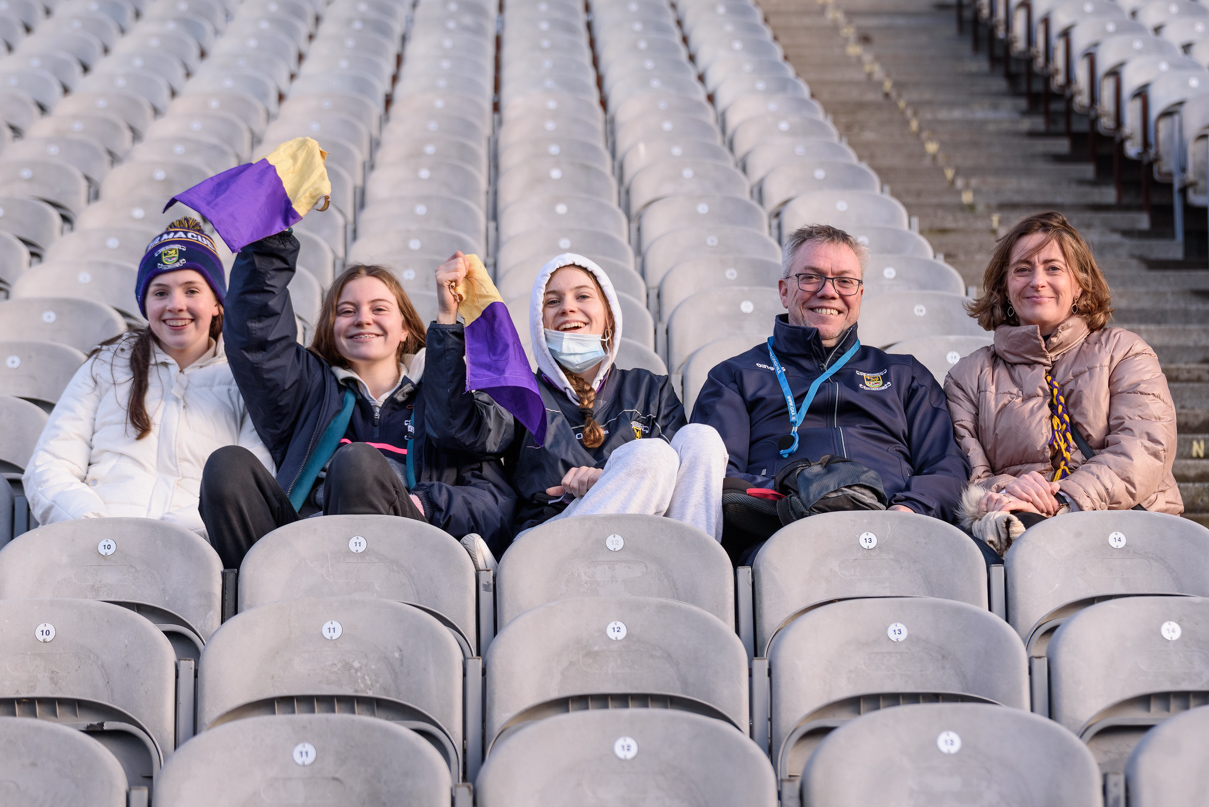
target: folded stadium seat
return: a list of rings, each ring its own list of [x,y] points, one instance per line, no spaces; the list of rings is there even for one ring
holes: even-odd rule
[[[38,340],[66,344],[86,353],[102,342],[126,331],[126,324],[119,313],[108,306],[95,301],[55,297],[0,301],[0,340]]]
[[[1201,547],[1209,537],[1209,531],[1197,524],[1168,514],[1131,511],[1081,511],[1045,521],[1029,530],[1016,541],[1005,558],[1009,623],[1017,630],[1032,656],[1044,656],[1054,630],[1072,615],[1092,603],[1106,598],[1156,594],[1209,596],[1209,574]]]
[[[595,85],[596,74],[591,65],[578,55],[543,54],[518,52],[501,65],[500,80],[501,85],[536,79],[541,80],[547,78],[571,78],[579,82],[586,82],[590,85]],[[577,97],[592,96],[591,91],[587,93],[572,91],[567,93]]]
[[[1186,149],[1183,153],[1184,173],[1183,180],[1188,204],[1204,208],[1209,203],[1209,187],[1206,183],[1206,179],[1209,175],[1209,150],[1207,146],[1209,135],[1209,95],[1199,95],[1189,99],[1181,109],[1181,137]]]
[[[591,259],[603,258],[628,267],[633,267],[633,253],[628,243],[622,239],[599,230],[556,225],[539,230],[529,230],[513,237],[498,248],[496,255],[497,277],[501,277],[515,269],[528,270],[531,266],[534,273],[551,258],[566,252],[575,252]]]
[[[111,50],[122,35],[122,31],[116,22],[97,8],[88,7],[83,3],[78,3],[71,7],[65,2],[65,8],[57,8],[51,17],[41,23],[38,28],[39,34],[54,34],[74,32],[82,30],[86,31],[101,41],[106,50]]]
[[[24,94],[7,88],[1,88],[0,93],[0,113],[11,129],[18,131],[28,131],[29,127],[42,115],[42,111],[35,101]]]
[[[675,76],[666,78],[637,76],[633,76],[617,83],[605,100],[607,109],[610,114],[635,97],[652,93],[668,93],[702,101],[706,99],[705,90],[695,77]],[[633,124],[633,119],[628,123]]]
[[[551,807],[583,804],[584,793],[605,794],[622,802],[640,802],[656,793],[669,803],[681,803],[683,799],[697,805],[750,805],[754,807],[772,807],[777,804],[775,779],[766,757],[748,738],[719,721],[686,712],[648,709],[579,712],[551,717],[499,741],[476,783],[476,799],[480,807],[520,807],[539,803]]]
[[[655,163],[687,163],[712,162],[728,166],[734,166],[733,155],[716,140],[684,139],[673,134],[660,134],[637,141],[618,158],[617,163],[622,187],[627,188],[634,177],[644,168]]]
[[[36,30],[38,26],[47,16],[49,9],[44,5],[36,0],[10,0],[9,4],[5,11],[31,31]]]
[[[465,199],[481,207],[485,205],[487,185],[485,177],[471,166],[427,157],[422,160],[411,160],[394,164],[379,164],[367,178],[364,196],[366,204],[403,195],[430,194],[436,193],[450,195]]]
[[[196,41],[203,53],[211,52],[216,41],[217,33],[212,25],[202,17],[180,11],[178,4],[150,4],[146,15],[141,19],[138,27],[141,31],[160,32],[172,32],[181,31]]]
[[[712,92],[726,79],[733,75],[739,74],[761,76],[767,78],[791,78],[795,75],[792,67],[783,60],[766,57],[755,58],[739,53],[732,55],[722,56],[712,61],[702,77],[706,90]]]
[[[8,232],[0,231],[0,286],[10,286],[30,268],[31,255],[29,247],[18,237]]]
[[[223,53],[263,53],[282,62],[294,70],[299,65],[300,55],[298,43],[285,33],[270,29],[258,30],[238,30],[233,28],[220,38],[213,49],[207,49],[208,53],[215,55]]]
[[[1150,54],[1130,58],[1119,67],[1116,78],[1119,82],[1119,104],[1117,93],[1106,94],[1102,85],[1100,112],[1101,124],[1106,133],[1111,132],[1122,142],[1125,156],[1138,160],[1142,150],[1142,143],[1145,121],[1141,113],[1141,96],[1151,82],[1162,74],[1172,71],[1203,73],[1206,69],[1188,57],[1159,54]]]
[[[599,43],[596,52],[598,64],[603,71],[623,59],[640,59],[659,56],[687,58],[687,50],[680,35],[653,34],[649,32],[637,32],[631,37],[616,37],[605,43]]]
[[[156,59],[162,55],[180,61],[187,71],[196,69],[201,59],[201,47],[196,41],[181,30],[166,30],[161,25],[147,28],[138,27],[119,40],[110,53],[111,56],[137,56],[142,55]],[[170,81],[176,89],[175,82],[179,74],[173,67]]]
[[[965,336],[987,336],[987,332],[968,313],[965,306],[969,300],[961,295],[936,291],[903,290],[892,294],[865,295],[863,306],[866,323],[859,333],[863,344],[881,348],[899,342],[926,336],[956,335]]]
[[[48,418],[48,414],[41,408],[25,400],[0,393],[0,476],[18,483]]]
[[[626,193],[625,206],[631,217],[638,217],[647,205],[664,198],[678,196],[728,196],[747,197],[751,191],[745,175],[729,164],[683,160],[656,162],[645,167],[632,178]]]
[[[126,608],[99,601],[68,599],[0,599],[0,653],[9,661],[0,677],[0,699],[6,714],[18,713],[85,731],[118,758],[132,787],[150,787],[164,760],[191,732],[184,733],[191,721],[186,718],[177,722],[176,660],[171,644],[151,622]],[[188,680],[179,695],[191,694],[192,682]],[[190,701],[181,703],[183,713]]]
[[[151,224],[132,223],[120,228],[86,229],[70,232],[54,242],[45,255],[45,261],[98,260],[136,266],[144,255],[148,242],[158,233]]]
[[[419,114],[413,113],[405,117],[393,118],[384,131],[384,138],[389,140],[400,134],[418,134],[423,133],[433,138],[450,137],[476,143],[485,141],[490,132],[490,125],[478,119],[478,111],[469,104],[460,105],[451,100],[449,106],[442,110],[429,110]],[[400,111],[398,115],[408,114]],[[458,109],[463,105],[466,109]]]
[[[183,208],[175,206],[167,211],[162,211],[165,201],[162,197],[139,196],[112,200],[99,200],[89,205],[76,221],[73,233],[86,230],[129,230],[132,235],[138,232],[147,232],[144,248],[151,237],[163,231],[173,221],[184,215],[198,215],[194,212],[187,214]]]
[[[39,30],[23,38],[13,49],[16,53],[36,53],[44,51],[61,51],[74,56],[86,70],[90,68],[103,58],[106,52],[106,47],[99,37],[88,31],[83,26],[77,30],[64,30],[60,25],[56,30],[44,29],[40,24]]]
[[[631,98],[609,113],[610,123],[614,130],[633,121],[669,117],[679,120],[694,118],[707,122],[716,120],[714,110],[706,100],[697,97],[680,95],[667,92],[650,92]]]
[[[777,115],[787,118],[795,118],[812,117],[824,120],[825,113],[821,105],[812,99],[793,95],[782,96],[761,94],[741,98],[732,103],[726,111],[723,121],[724,132],[728,139],[740,125],[751,118],[763,115]]]
[[[155,111],[145,99],[132,94],[101,92],[76,92],[62,100],[55,108],[55,116],[86,115],[97,113],[116,115],[130,127],[136,137],[144,135],[155,116]]]
[[[1115,82],[1119,80],[1119,70],[1127,60],[1143,55],[1159,55],[1180,56],[1180,48],[1168,40],[1149,35],[1148,32],[1138,33],[1127,32],[1115,34],[1102,40],[1096,51],[1094,66],[1089,63],[1088,91],[1090,97],[1084,100],[1096,108],[1100,131],[1109,134],[1115,125],[1115,119],[1106,115],[1108,104],[1104,102],[1109,99],[1115,101]],[[1081,99],[1076,95],[1076,104]]]
[[[49,72],[55,76],[68,92],[83,78],[83,68],[77,60],[66,52],[43,50],[36,53],[30,52],[9,55],[0,59],[0,69],[11,67],[40,69]]]
[[[0,599],[64,598],[98,600],[120,605],[140,614],[165,634],[179,659],[199,659],[202,647],[220,624],[222,587],[220,559],[207,541],[189,530],[160,520],[131,518],[65,521],[37,528],[12,541],[0,554]]]
[[[30,249],[31,254],[43,255],[50,245],[62,235],[63,220],[57,211],[47,203],[39,200],[15,197],[0,197],[0,230],[15,235]]]
[[[885,256],[896,255],[932,259],[934,255],[931,245],[917,232],[892,226],[867,226],[859,222],[853,222],[848,225],[848,231],[864,246],[873,254]],[[783,233],[787,237],[792,231]]]
[[[1174,24],[1167,24],[1158,30],[1158,35],[1173,42],[1183,50],[1187,52],[1197,43],[1203,41],[1209,33],[1209,20],[1199,18],[1192,21]]]
[[[639,345],[651,351],[655,351],[655,332],[654,321],[643,300],[621,291],[616,291],[624,324],[623,331],[625,340]],[[522,340],[528,351],[529,345],[528,325],[530,294],[525,294],[506,301],[507,306],[514,315],[514,320],[519,334],[523,333]]]
[[[87,179],[80,170],[62,160],[53,158],[0,160],[0,196],[30,197],[44,201],[56,207],[65,218],[72,221],[87,205],[90,198],[90,187]]]
[[[1148,728],[1209,700],[1209,600],[1199,597],[1132,597],[1094,604],[1069,618],[1057,631],[1049,646],[1050,716],[1086,743],[1104,773],[1123,773],[1129,755]]]
[[[140,161],[127,162],[113,169],[101,184],[100,196],[108,201],[133,198],[149,195],[163,198],[165,201],[212,176],[204,166],[181,161]]]
[[[801,804],[852,807],[857,805],[923,803],[944,807],[987,801],[992,803],[1062,807],[1099,807],[1103,803],[1099,771],[1089,752],[1073,735],[1050,721],[1019,710],[979,703],[912,704],[873,712],[850,722],[830,733],[807,763],[801,777]]]
[[[395,95],[401,97],[416,95],[441,94],[447,97],[482,98],[491,96],[490,74],[485,65],[480,68],[477,64],[465,74],[454,73],[447,71],[431,71],[422,69],[419,62],[413,61],[406,64],[394,89]]]
[[[1068,55],[1065,49],[1070,31],[1080,21],[1094,16],[1111,15],[1120,20],[1127,20],[1131,17],[1121,6],[1111,0],[1063,0],[1050,7],[1043,17],[1035,20],[1034,35],[1036,52],[1033,57],[1034,65],[1048,75],[1052,86],[1063,87],[1064,65],[1060,68],[1060,64],[1065,62]]]
[[[542,92],[557,92],[575,95],[591,100],[597,98],[597,87],[594,81],[572,74],[559,73],[550,75],[532,75],[511,78],[508,82],[501,84],[501,103],[506,105],[528,94]]]
[[[489,648],[486,657],[485,745],[490,756],[492,746],[526,723],[566,711],[636,707],[688,711],[719,720],[745,733],[749,722],[746,654],[738,637],[725,623],[700,608],[671,600],[645,597],[592,597],[557,601],[531,609],[506,624]]]
[[[767,334],[776,316],[785,312],[776,289],[765,287],[725,287],[702,290],[680,303],[666,318],[666,358],[669,368],[677,372],[692,353],[703,346],[723,336],[751,335],[756,340]]]
[[[1126,789],[1130,807],[1194,807],[1205,792],[1205,748],[1203,740],[1209,730],[1209,708],[1198,707],[1165,720],[1146,733],[1130,755],[1125,771]]]
[[[1132,94],[1129,108],[1122,108],[1129,113],[1123,120],[1126,137],[1126,154],[1131,156],[1134,151],[1144,158],[1153,158],[1159,144],[1156,138],[1156,130],[1160,119],[1166,117],[1169,121],[1179,105],[1192,96],[1203,93],[1209,85],[1209,70],[1190,59],[1170,66],[1153,77],[1142,87]],[[1131,64],[1127,64],[1122,70],[1123,82]],[[1165,167],[1161,165],[1156,167],[1156,175]],[[1174,144],[1168,139],[1168,148],[1174,148]],[[1166,174],[1171,173],[1168,164]]]
[[[0,717],[0,779],[5,782],[6,796],[21,804],[53,804],[68,807],[128,807],[128,784],[126,774],[118,760],[103,745],[75,730],[48,722],[20,717]],[[141,796],[145,804],[146,793],[142,791]]]
[[[604,112],[596,101],[560,93],[547,92],[527,95],[501,109],[501,117],[504,122],[508,122],[515,118],[526,118],[553,115],[564,115],[568,117],[594,121],[597,125],[597,129],[602,129],[604,122]]]
[[[735,102],[750,95],[795,96],[803,98],[810,98],[809,89],[799,78],[787,78],[751,76],[740,74],[731,77],[722,82],[713,93],[714,104],[720,116],[724,117],[730,106]]]
[[[173,90],[166,79],[149,69],[122,68],[116,65],[111,68],[106,59],[96,66],[91,73],[80,81],[75,88],[77,92],[111,92],[117,94],[130,94],[147,100],[158,115],[162,114],[171,100]]]
[[[305,519],[270,532],[253,546],[241,565],[239,581],[239,608],[241,613],[267,604],[298,598],[341,597],[375,598],[411,604],[430,614],[450,630],[467,658],[476,655],[480,643],[476,623],[476,593],[475,570],[465,549],[436,527],[382,515],[341,515]]]
[[[1146,129],[1144,140],[1148,147],[1146,158],[1153,163],[1153,177],[1169,183],[1174,173],[1181,172],[1185,161],[1184,153],[1187,147],[1180,139],[1182,126],[1182,110],[1188,100],[1209,93],[1209,70],[1197,71],[1175,71],[1156,78],[1149,86],[1147,92],[1147,115],[1141,123]]]
[[[1150,30],[1140,23],[1127,17],[1123,19],[1118,13],[1092,14],[1084,18],[1070,29],[1067,42],[1061,44],[1069,59],[1070,74],[1066,74],[1068,59],[1057,60],[1058,74],[1072,99],[1075,110],[1082,114],[1086,113],[1093,104],[1096,91],[1095,78],[1090,76],[1100,43],[1114,36],[1132,35],[1149,37]]]
[[[484,95],[468,95],[450,91],[425,91],[398,96],[392,103],[392,123],[386,130],[389,136],[417,133],[419,129],[435,132],[426,126],[417,127],[418,122],[451,114],[469,120],[476,128],[472,131],[461,132],[447,128],[443,130],[443,136],[449,135],[475,141],[489,134],[492,124],[492,115],[489,92]]]
[[[379,86],[372,78],[354,73],[347,72],[343,73],[321,73],[299,76],[290,87],[290,98],[309,95],[348,94],[360,96],[374,103],[377,110],[382,115],[385,111],[385,99],[381,93]]]
[[[807,159],[781,165],[767,175],[757,188],[757,195],[766,210],[773,211],[800,195],[820,190],[850,190],[878,192],[882,185],[876,173],[864,163]]]
[[[584,227],[611,235],[624,242],[629,239],[629,221],[616,204],[594,197],[577,194],[573,190],[568,193],[545,194],[519,200],[498,211],[498,237],[501,244],[506,243],[515,236],[537,230],[553,229],[565,226]]]
[[[864,287],[866,296],[890,292],[913,290],[938,291],[961,295],[965,293],[965,284],[960,274],[948,264],[929,258],[901,255],[870,254],[864,271]]]
[[[865,191],[827,190],[805,193],[789,202],[781,209],[779,230],[782,240],[804,224],[829,224],[851,232],[872,227],[894,227],[905,230],[909,228],[909,218],[906,210],[900,202],[889,196]],[[879,253],[889,251],[878,248]]]
[[[531,292],[533,284],[541,268],[549,259],[563,253],[561,249],[556,251],[538,252],[516,264],[498,271],[495,278],[497,288],[501,296],[507,300],[523,298],[527,299]],[[606,273],[619,294],[624,294],[640,302],[647,296],[647,286],[642,277],[632,268],[630,263],[604,257],[590,250],[580,253],[597,263]],[[531,234],[523,234],[522,239]],[[497,260],[497,270],[501,266]],[[576,243],[591,243],[580,241]]]
[[[23,340],[0,340],[0,354],[3,358],[4,366],[0,368],[0,377],[5,394],[21,398],[36,404],[49,413],[65,388],[84,360],[84,354],[72,347],[51,342]]]
[[[567,112],[556,111],[548,114],[529,117],[511,117],[502,124],[497,133],[498,147],[501,153],[515,143],[523,142],[536,137],[565,137],[604,144],[603,130],[596,120],[569,117]]]
[[[316,714],[249,718],[217,728],[193,739],[168,761],[156,786],[156,804],[162,807],[199,807],[205,805],[253,803],[267,794],[272,798],[317,797],[370,807],[404,804],[428,807],[450,807],[452,783],[446,763],[422,736],[404,727],[367,717],[344,714]]]
[[[1067,97],[1071,96],[1074,84],[1079,81],[1080,63],[1089,50],[1094,50],[1099,41],[1105,37],[1120,32],[1149,33],[1149,29],[1130,18],[1121,6],[1110,4],[1090,13],[1082,13],[1081,6],[1077,13],[1072,5],[1062,5],[1063,31],[1057,38],[1051,37],[1050,73],[1052,85],[1065,91]],[[1050,31],[1056,31],[1054,17],[1049,22]],[[1089,7],[1095,10],[1096,4]]]
[[[268,114],[263,105],[253,97],[244,93],[226,91],[222,92],[186,92],[175,98],[165,114],[166,118],[180,116],[192,120],[198,115],[219,112],[229,114],[241,121],[250,129],[254,138],[258,138],[263,134],[268,122]],[[181,132],[178,136],[198,139],[196,134],[188,134]]]
[[[719,21],[713,24],[706,23],[695,27],[689,41],[689,49],[699,63],[705,45],[717,45],[723,50],[731,50],[752,55],[751,51],[759,50],[751,45],[765,43],[776,44],[769,28],[762,20],[756,19]]]
[[[193,137],[213,141],[224,144],[231,148],[240,160],[249,161],[252,152],[253,135],[248,125],[231,113],[215,110],[191,114],[169,115],[159,119],[146,128],[145,139],[183,137]]]
[[[240,164],[239,159],[230,147],[222,143],[194,138],[176,137],[144,140],[131,150],[127,159],[132,162],[145,161],[182,161],[197,165],[214,174],[220,173]]]
[[[766,343],[768,337],[772,335],[773,322],[769,319],[765,332],[758,334],[745,333],[727,337],[705,344],[692,352],[679,369],[681,380],[680,396],[685,408],[686,417],[690,415],[700,391],[708,377],[709,372],[719,364],[752,348]]]
[[[636,224],[637,237],[635,242],[640,251],[652,244],[660,237],[676,230],[717,225],[750,229],[766,235],[768,231],[768,215],[745,195],[693,195],[666,196],[646,206]]]
[[[893,354],[908,354],[914,357],[930,371],[938,382],[942,385],[951,367],[962,358],[980,348],[993,345],[993,337],[989,334],[981,336],[930,336],[906,340],[887,347],[885,352]]]
[[[279,106],[279,90],[273,80],[251,66],[243,69],[228,67],[217,64],[208,68],[208,61],[203,61],[197,72],[191,76],[183,91],[190,94],[217,92],[233,92],[249,95],[263,105],[271,117],[276,114]]]
[[[475,54],[479,54],[486,50],[488,54],[494,52],[493,43],[484,43],[481,38],[462,33],[443,32],[441,36],[434,35],[427,38],[412,36],[409,40],[405,55],[405,60],[438,60],[442,58],[462,58],[464,54],[469,54],[468,58],[476,58]]]
[[[12,285],[10,298],[73,297],[103,303],[115,309],[129,322],[138,326],[146,324],[132,291],[136,287],[137,263],[90,259],[85,253],[74,257],[68,256],[51,260],[38,265]]]
[[[746,119],[731,130],[728,141],[736,159],[742,162],[756,147],[777,141],[820,140],[838,141],[838,135],[834,126],[824,119],[806,116],[795,116],[776,113],[764,113]]]
[[[203,651],[198,678],[198,724],[204,731],[259,715],[298,714],[345,711],[376,716],[416,731],[439,751],[452,777],[461,780],[463,759],[463,654],[450,632],[434,617],[418,608],[380,599],[335,597],[292,599],[263,605],[232,617],[215,632]]]
[[[389,139],[384,139],[377,151],[375,162],[378,167],[392,164],[425,159],[433,159],[444,162],[462,163],[468,165],[479,175],[486,176],[488,170],[487,143],[464,140],[444,134],[438,137],[425,131],[408,134],[396,133]]]
[[[361,236],[386,232],[399,228],[414,229],[429,227],[463,232],[485,243],[486,222],[482,209],[466,200],[452,196],[434,193],[425,195],[398,196],[375,202],[363,209],[359,215],[357,224],[358,232]]]
[[[584,597],[659,597],[683,602],[705,610],[733,629],[735,616],[733,571],[726,553],[712,536],[681,522],[657,516],[617,515],[613,516],[584,516],[548,523],[526,531],[503,555],[496,576],[497,621],[501,629],[521,614],[549,602]],[[600,569],[628,570],[623,576],[598,574]]]
[[[694,140],[718,144],[722,142],[719,131],[712,120],[692,113],[686,114],[671,111],[659,114],[649,113],[623,121],[614,120],[612,149],[616,159],[623,160],[629,151],[644,141],[674,139],[681,142]]]
[[[886,511],[822,513],[784,527],[764,544],[752,565],[755,622],[756,656],[765,656],[777,635],[805,614],[831,602],[851,599],[889,597],[929,597],[962,602],[984,610],[989,607],[987,570],[974,542],[958,528],[924,516]]]
[[[103,145],[89,138],[77,135],[39,136],[32,135],[5,147],[3,154],[5,160],[41,159],[45,158],[63,161],[80,170],[93,185],[99,185],[111,168],[112,162],[109,154]]]
[[[619,59],[612,64],[602,78],[602,93],[606,98],[620,83],[653,78],[678,77],[693,79],[696,74],[690,63],[680,56],[651,56],[640,59]]]
[[[89,114],[65,115],[56,114],[34,121],[25,132],[27,138],[73,136],[87,138],[103,147],[115,158],[119,159],[126,155],[133,143],[132,133],[128,125],[115,115],[106,114],[101,110],[92,110]]]
[[[1136,19],[1155,31],[1169,27],[1182,27],[1191,25],[1194,20],[1203,20],[1209,17],[1209,10],[1198,3],[1187,0],[1150,0],[1137,8],[1133,15]]]
[[[685,34],[691,36],[698,25],[715,25],[738,21],[762,21],[763,15],[759,8],[747,0],[721,0],[721,2],[692,2],[679,4],[677,9]]]
[[[458,250],[466,254],[484,252],[482,239],[460,231],[445,230],[425,226],[414,229],[397,228],[390,231],[363,235],[354,242],[348,252],[347,260],[349,264],[358,263],[391,265],[407,256],[411,261],[422,260],[436,261],[431,264],[434,268]],[[433,283],[430,277],[428,283]]]
[[[771,688],[771,745],[773,762],[780,779],[793,781],[826,733],[869,711],[913,703],[962,702],[988,703],[1027,711],[1029,704],[1028,666],[1022,643],[1007,624],[984,608],[953,600],[924,597],[882,597],[846,600],[811,610],[798,618],[777,634],[768,652]]]
[[[778,282],[783,275],[780,263],[768,259],[737,256],[693,257],[676,265],[665,274],[659,284],[657,312],[661,322],[682,302],[702,289],[747,286],[778,288]]]
[[[781,251],[775,242],[760,231],[748,228],[713,224],[706,224],[670,231],[648,244],[644,241],[642,272],[647,284],[652,288],[658,287],[666,273],[681,262],[693,258],[718,256],[762,258],[773,261],[781,261]]]
[[[243,16],[253,13],[271,18],[282,17],[291,18],[303,23],[308,31],[314,33],[317,22],[317,17],[314,7],[308,2],[297,2],[297,0],[247,0],[238,7],[238,15]]]
[[[305,54],[309,44],[310,33],[303,22],[286,16],[264,14],[249,6],[241,6],[229,23],[225,33],[225,37],[259,36],[264,32],[271,32],[294,43],[301,54]],[[203,39],[195,34],[194,36],[203,47],[203,51],[209,52],[212,48],[207,46]]]

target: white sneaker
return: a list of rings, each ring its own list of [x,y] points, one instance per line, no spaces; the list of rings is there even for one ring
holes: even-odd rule
[[[497,568],[497,562],[493,554],[481,536],[475,533],[469,533],[459,540],[468,553],[477,571],[490,571],[494,572]]]

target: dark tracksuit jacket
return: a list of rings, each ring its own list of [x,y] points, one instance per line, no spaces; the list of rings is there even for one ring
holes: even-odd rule
[[[266,238],[241,249],[232,269],[225,307],[224,336],[228,360],[256,429],[278,466],[277,481],[288,495],[324,431],[342,409],[344,385],[324,361],[297,343],[295,318],[286,288],[295,270],[299,242],[288,232]],[[351,387],[359,396],[344,440],[374,444],[405,477],[407,467],[417,483],[410,490],[422,500],[427,521],[457,537],[475,531],[493,545],[509,532],[516,500],[498,460],[438,449],[425,430],[424,398],[419,385],[407,379],[375,414],[373,403],[361,396],[354,381]]]
[[[538,372],[538,387],[546,407],[547,433],[544,447],[537,447],[531,434],[489,397],[466,392],[464,326],[432,323],[428,329],[425,373],[422,396],[428,398],[426,427],[439,447],[468,449],[482,456],[503,456],[518,497],[515,533],[536,526],[561,512],[568,504],[546,494],[548,488],[559,485],[568,471],[575,467],[603,467],[613,450],[636,439],[660,438],[669,440],[685,422],[683,407],[668,378],[640,369],[611,368],[594,402],[593,417],[605,432],[604,444],[592,450],[582,445],[583,420],[577,405]]]
[[[799,449],[787,458],[780,457],[781,440],[791,434],[788,407],[765,342],[748,351],[713,367],[696,401],[691,420],[716,427],[731,454],[727,476],[745,479],[755,487],[773,488],[773,478],[783,466],[805,459],[816,460],[828,454],[851,459],[879,473],[891,505],[900,504],[922,514],[950,521],[969,474],[968,462],[956,443],[945,397],[931,373],[911,355],[893,355],[862,345],[852,359],[820,387],[799,430]],[[799,408],[811,383],[850,348],[858,336],[854,325],[833,349],[824,348],[816,329],[790,325],[783,314],[774,325],[774,348]]]

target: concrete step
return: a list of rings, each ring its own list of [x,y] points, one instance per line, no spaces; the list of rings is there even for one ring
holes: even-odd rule
[[[1185,382],[1200,383],[1209,382],[1209,364],[1173,364],[1164,366],[1164,371],[1169,383]]]
[[[1203,433],[1193,433],[1182,433],[1178,436],[1177,449],[1177,459],[1197,460],[1207,462],[1207,449],[1209,449],[1209,434]],[[1204,472],[1209,473],[1209,468]]]
[[[1209,529],[1209,513],[1191,513],[1185,512],[1182,516],[1203,526]]]
[[[1209,482],[1180,482],[1179,488],[1186,512],[1193,513],[1209,513]]]
[[[1173,469],[1173,474],[1181,483],[1190,484],[1209,484],[1209,462],[1202,460],[1176,459]],[[1209,507],[1205,507],[1199,512],[1209,512]]]

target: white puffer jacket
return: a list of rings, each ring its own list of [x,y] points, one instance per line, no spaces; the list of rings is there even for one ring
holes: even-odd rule
[[[131,379],[129,360],[131,339],[102,349],[81,366],[61,396],[39,440],[23,477],[24,489],[40,525],[87,517],[140,517],[162,519],[206,535],[198,510],[200,483],[206,460],[216,448],[237,443],[251,450],[272,473],[272,460],[255,432],[219,341],[211,355],[182,370],[158,346],[154,346],[145,401],[153,429],[140,441],[126,419]]]

